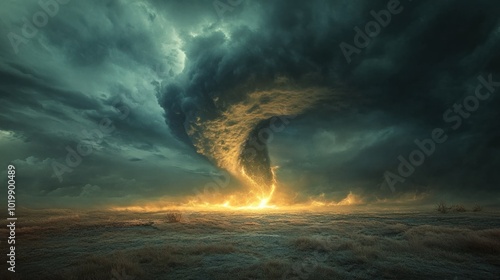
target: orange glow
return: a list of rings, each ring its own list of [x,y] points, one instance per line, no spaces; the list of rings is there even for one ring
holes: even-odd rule
[[[111,208],[111,210],[122,211],[147,212],[153,212],[177,210],[178,211],[221,211],[244,210],[252,211],[255,210],[283,210],[287,211],[302,210],[311,210],[331,207],[356,205],[364,203],[362,199],[351,192],[343,199],[337,202],[326,200],[324,194],[314,197],[309,197],[309,202],[303,203],[293,203],[293,199],[283,192],[277,194],[277,183],[275,171],[279,166],[271,167],[272,181],[270,186],[261,186],[246,174],[244,167],[240,167],[240,177],[249,185],[250,189],[248,192],[216,197],[199,195],[183,203],[168,203],[162,202],[152,203],[150,202],[145,205],[139,206],[117,207]]]
[[[266,193],[266,188],[262,188],[262,186],[258,185],[251,177],[247,175],[244,168],[242,166],[240,171],[242,176],[248,181],[252,188],[252,191],[254,194],[258,203],[256,206],[252,204],[243,206],[239,206],[239,208],[243,207],[253,209],[274,208],[277,206],[271,205],[267,205],[272,198],[276,189],[276,179],[275,170],[279,167],[277,166],[271,168],[272,180],[270,191]],[[230,206],[229,204],[228,202],[228,206]]]
[[[272,177],[269,181],[268,169],[262,174],[255,174],[263,170],[257,169],[251,172],[246,165],[250,163],[244,160],[246,154],[245,145],[256,128],[265,120],[269,120],[270,116],[287,116],[298,115],[318,102],[330,98],[329,90],[321,87],[293,89],[285,84],[285,79],[277,79],[271,90],[260,90],[249,92],[244,100],[230,105],[220,103],[216,97],[213,101],[216,107],[220,110],[220,114],[207,118],[202,114],[194,116],[186,125],[186,131],[198,153],[207,157],[215,166],[226,171],[249,188],[248,193],[240,193],[224,197],[218,194],[210,194],[208,190],[187,202],[187,206],[204,207],[216,207],[226,209],[261,209],[276,208],[275,196],[278,187],[274,172],[277,167],[271,167]],[[227,184],[217,182],[205,187],[205,189],[216,188],[224,188]],[[262,164],[261,168],[268,168],[267,163],[253,162],[257,164]],[[262,100],[270,100],[263,103]]]
[[[139,206],[113,207],[109,210],[120,211],[147,212],[176,211],[265,211],[304,211],[326,210],[331,208],[346,207],[356,205],[360,205],[364,203],[362,199],[351,192],[343,199],[337,202],[333,201],[329,201],[324,198],[324,194],[309,199],[309,202],[301,203],[286,203],[287,199],[280,197],[274,197],[276,188],[274,183],[271,192],[264,197],[258,198],[254,197],[247,200],[238,200],[236,195],[230,195],[224,199],[220,199],[221,203],[214,203],[196,200],[191,200],[186,203],[167,203],[163,202],[151,203]],[[283,198],[280,203],[270,204],[271,199],[276,199]],[[240,197],[246,197],[252,195],[252,192],[240,195]]]
[[[326,201],[323,194],[315,198],[311,198],[311,205],[314,206],[343,206],[356,205],[363,204],[364,202],[361,198],[355,195],[351,192],[349,192],[349,194],[342,200],[338,202],[328,201]]]

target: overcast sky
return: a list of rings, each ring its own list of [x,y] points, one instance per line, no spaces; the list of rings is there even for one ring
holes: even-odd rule
[[[352,192],[367,202],[387,201],[417,203],[442,200],[500,203],[500,110],[500,88],[500,4],[496,1],[256,1],[233,1],[73,0],[43,7],[36,0],[18,1],[5,0],[0,11],[0,160],[5,178],[7,164],[15,164],[19,204],[26,207],[126,205],[161,198],[181,199],[194,194],[195,188],[211,182],[225,169],[233,175],[228,192],[244,188],[234,165],[238,161],[252,173],[268,174],[270,166],[279,166],[276,172],[280,188],[296,195],[297,202],[322,194],[336,202]],[[402,158],[411,162],[410,155],[418,147],[414,140],[431,139],[436,128],[441,132],[440,141],[409,176],[397,170]],[[275,116],[288,117],[282,129],[275,129],[254,160],[249,161],[238,154]],[[372,34],[358,35],[371,21]],[[374,24],[375,14],[384,22]]]

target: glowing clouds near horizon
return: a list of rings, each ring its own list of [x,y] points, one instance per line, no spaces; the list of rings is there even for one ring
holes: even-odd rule
[[[241,181],[249,188],[247,198],[239,200],[232,196],[222,205],[231,206],[265,208],[272,199],[277,187],[274,169],[271,164],[268,153],[267,144],[272,138],[272,133],[283,130],[290,121],[294,115],[301,114],[326,96],[326,91],[321,88],[293,89],[286,88],[250,92],[242,101],[228,105],[221,99],[215,98],[214,103],[218,110],[215,117],[205,118],[200,114],[186,123],[186,131],[197,151],[208,158],[220,168],[226,170],[233,176]]]

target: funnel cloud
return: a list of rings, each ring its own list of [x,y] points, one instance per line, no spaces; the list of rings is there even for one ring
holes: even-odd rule
[[[397,12],[375,35],[365,29],[375,30],[376,18],[398,1],[379,0],[367,1],[216,1],[202,1],[112,0],[66,1],[36,29],[36,36],[25,38],[25,24],[45,12],[37,0],[26,0],[21,4],[11,1],[3,2],[0,47],[0,165],[14,164],[25,175],[18,178],[23,187],[19,199],[29,206],[96,207],[103,205],[142,205],[154,200],[179,202],[189,200],[197,188],[214,183],[213,177],[225,170],[233,177],[223,194],[267,199],[276,187],[275,200],[289,194],[286,202],[298,204],[316,200],[327,204],[340,202],[352,195],[365,203],[433,204],[440,201],[499,203],[500,133],[498,126],[500,100],[496,85],[500,79],[500,26],[498,1],[399,1]],[[447,139],[409,176],[397,182],[393,189],[384,184],[386,171],[398,176],[399,158],[409,159],[416,147],[414,142],[427,140],[436,128],[443,129]],[[492,95],[479,103],[475,112],[470,112],[479,77],[484,77],[492,88],[484,86],[479,93]],[[356,30],[362,30],[370,42],[361,48],[355,42]],[[110,124],[114,129],[98,138],[100,124]],[[356,48],[347,61],[342,42]],[[117,104],[129,112],[124,119],[117,109]],[[80,160],[74,154],[84,150]]]

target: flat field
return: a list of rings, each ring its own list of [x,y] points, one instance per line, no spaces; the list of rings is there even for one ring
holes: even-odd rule
[[[19,215],[16,230],[16,274],[6,271],[6,243],[8,230],[2,227],[1,279],[204,279],[434,279],[500,279],[500,214],[489,211],[444,214],[430,211],[360,211],[352,212],[335,210],[319,212],[300,211],[294,212],[265,211],[247,212],[183,212],[179,222],[169,222],[167,212],[143,213],[125,211],[121,212],[96,211],[82,212],[59,210],[25,210]]]

